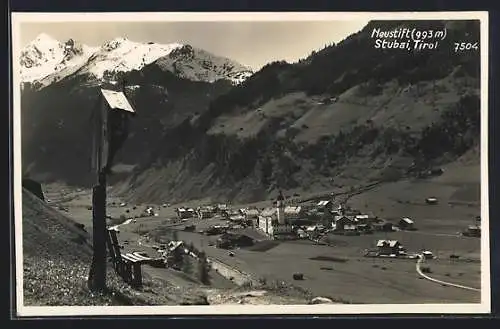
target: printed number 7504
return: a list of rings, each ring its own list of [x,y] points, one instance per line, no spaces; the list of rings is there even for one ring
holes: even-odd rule
[[[454,50],[455,52],[469,50],[478,50],[479,48],[479,46],[477,42],[473,43],[467,42],[461,42],[459,43],[454,43]]]

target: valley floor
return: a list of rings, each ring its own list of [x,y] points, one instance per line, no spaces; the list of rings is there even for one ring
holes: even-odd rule
[[[414,182],[404,181],[386,184],[352,197],[349,201],[355,208],[380,214],[389,219],[408,216],[416,220],[418,231],[402,231],[356,236],[329,236],[329,246],[316,245],[309,241],[294,241],[275,243],[266,248],[242,248],[234,251],[234,257],[229,255],[227,250],[219,249],[212,246],[217,236],[206,236],[198,233],[183,231],[184,226],[194,224],[197,231],[213,225],[226,223],[215,219],[200,220],[194,219],[174,224],[176,206],[196,207],[202,203],[192,202],[166,207],[156,206],[158,217],[137,218],[136,221],[120,227],[120,239],[127,242],[126,249],[146,252],[154,255],[155,251],[145,242],[145,237],[156,238],[169,237],[172,230],[176,230],[179,238],[206,252],[208,257],[248,274],[257,280],[272,282],[283,282],[306,290],[313,296],[324,296],[341,303],[480,303],[480,292],[442,285],[422,278],[416,271],[415,260],[369,258],[363,257],[364,250],[374,247],[377,239],[397,239],[410,251],[431,250],[438,258],[425,264],[433,271],[428,275],[440,280],[481,289],[481,258],[480,239],[462,236],[458,233],[464,230],[481,211],[476,193],[478,183],[465,181],[457,183],[457,178],[450,183],[445,176],[430,181]],[[46,194],[53,204],[64,204],[72,218],[86,226],[91,231],[91,211],[87,209],[91,202],[89,191],[71,192],[60,200],[60,189],[53,193],[48,189]],[[108,199],[108,214],[116,219],[121,215],[129,217],[138,216],[146,205],[127,205],[123,207],[118,206],[121,201],[111,195]],[[149,269],[150,274],[171,282],[183,283],[167,270]],[[225,289],[233,284],[223,277],[214,279],[214,289]],[[431,195],[443,201],[434,206],[425,205],[422,200]],[[291,275],[296,272],[304,273],[304,281],[294,281]],[[345,259],[343,262],[329,261],[329,257]],[[451,254],[460,256],[460,260],[449,259]]]

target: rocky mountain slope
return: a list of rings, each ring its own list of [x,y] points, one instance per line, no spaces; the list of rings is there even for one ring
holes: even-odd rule
[[[395,181],[407,177],[417,177],[433,168],[452,163],[479,144],[479,51],[454,53],[453,40],[479,40],[479,23],[474,21],[448,22],[435,21],[405,22],[370,22],[363,30],[334,45],[329,46],[294,64],[283,62],[270,63],[238,85],[189,81],[201,77],[209,80],[220,71],[220,64],[213,65],[210,74],[194,74],[186,68],[181,75],[171,63],[171,57],[189,59],[193,54],[202,58],[201,53],[184,47],[145,67],[127,74],[129,83],[140,87],[129,92],[142,113],[134,123],[134,132],[125,145],[119,162],[133,166],[133,173],[125,176],[115,176],[114,191],[135,201],[160,202],[205,198],[246,202],[266,199],[279,188],[300,193],[381,181]],[[91,88],[81,88],[84,81],[76,76],[44,89],[42,94],[34,92],[27,98],[25,109],[31,111],[23,122],[23,130],[36,142],[22,150],[27,153],[25,166],[34,163],[32,172],[49,172],[52,176],[76,183],[88,171],[84,165],[87,151],[71,146],[84,144],[83,133],[84,109],[92,103],[81,99]],[[436,50],[412,52],[394,49],[375,49],[371,33],[374,28],[389,30],[400,27],[427,29],[447,28],[447,37]],[[71,112],[71,126],[57,127],[57,120],[76,106],[82,110]],[[40,121],[52,122],[51,128],[36,128]],[[62,128],[56,136],[44,136],[44,132]],[[71,165],[60,167],[61,161],[71,161]],[[52,119],[41,119],[50,112]],[[473,159],[478,165],[479,156]]]
[[[422,177],[430,170],[452,163],[468,151],[479,146],[479,52],[453,53],[453,41],[460,38],[478,40],[479,26],[477,22],[372,22],[361,31],[338,44],[318,51],[296,64],[281,62],[271,63],[238,86],[211,102],[210,109],[194,122],[168,132],[148,164],[137,168],[133,176],[115,190],[137,201],[157,201],[207,198],[248,202],[267,199],[280,188],[295,193],[305,193],[370,183],[395,181],[410,177]],[[435,51],[408,52],[408,50],[376,49],[370,34],[375,27],[385,30],[399,27],[444,28],[448,29],[448,36]],[[475,153],[474,164],[479,164],[479,153]]]
[[[21,102],[23,141],[23,168],[41,179],[61,179],[71,184],[90,184],[92,179],[89,160],[91,149],[90,114],[96,103],[100,87],[113,88],[112,82],[125,77],[129,80],[126,91],[138,114],[137,119],[133,121],[127,149],[117,159],[127,165],[122,168],[129,168],[141,162],[157,145],[158,141],[167,130],[188,121],[206,110],[210,101],[247,77],[252,73],[249,69],[234,61],[214,55],[188,45],[171,44],[163,45],[153,43],[141,44],[121,37],[107,43],[90,55],[82,66],[74,65],[64,65],[64,60],[54,55],[50,61],[44,58],[53,53],[43,52],[37,64],[38,75],[29,75],[29,69],[24,65],[22,74],[25,79]],[[64,47],[60,43],[45,36],[36,39],[24,52],[21,60],[26,66],[29,49],[42,48],[39,44],[51,44],[50,49]],[[52,70],[56,71],[48,75],[43,75]],[[78,64],[84,59],[81,55]],[[69,166],[60,166],[65,162]]]

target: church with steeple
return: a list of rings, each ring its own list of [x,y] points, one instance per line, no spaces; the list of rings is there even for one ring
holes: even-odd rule
[[[267,235],[273,239],[278,240],[291,239],[295,237],[293,233],[292,227],[286,217],[285,208],[285,199],[281,191],[279,191],[279,194],[275,202],[275,207],[264,209],[259,216],[257,223],[257,228],[263,231]]]

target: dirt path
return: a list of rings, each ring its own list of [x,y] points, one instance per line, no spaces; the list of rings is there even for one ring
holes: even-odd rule
[[[419,275],[428,280],[436,283],[448,286],[450,286],[467,290],[475,291],[479,292],[482,290],[475,288],[466,286],[448,282],[442,281],[431,277],[423,273],[421,269],[421,264],[423,260],[423,256],[419,255],[416,265],[416,270]]]

